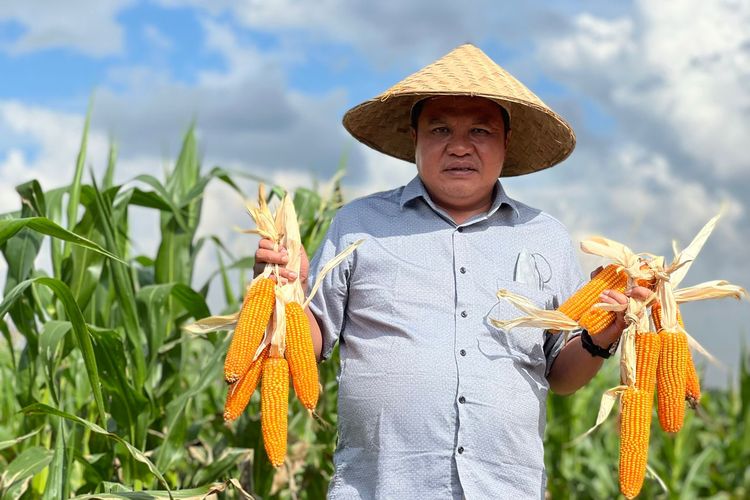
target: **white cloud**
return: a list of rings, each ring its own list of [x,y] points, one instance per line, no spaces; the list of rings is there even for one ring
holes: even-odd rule
[[[124,44],[124,31],[116,18],[117,14],[126,7],[132,4],[135,0],[101,0],[94,2],[79,0],[60,2],[31,0],[7,0],[0,3],[0,23],[10,21],[20,24],[23,32],[17,39],[0,45],[0,50],[16,55],[43,49],[58,48],[70,48],[85,54],[98,57],[122,52]]]
[[[5,157],[0,156],[0,176],[4,180],[0,186],[0,212],[19,209],[19,200],[14,187],[32,179],[38,179],[45,189],[62,186],[71,182],[81,141],[84,120],[81,115],[52,111],[41,107],[28,105],[15,101],[0,101],[0,132],[7,131],[18,137],[23,137],[25,142],[34,144],[33,156],[28,154],[22,149],[11,148],[5,151]],[[103,170],[108,149],[106,137],[92,130],[88,139],[88,150],[86,167],[93,165]]]
[[[614,58],[626,56],[633,52],[635,48],[631,41],[633,30],[633,22],[629,19],[606,20],[595,17],[588,13],[583,13],[575,19],[575,31],[565,38],[554,40],[549,46],[545,47],[545,52],[554,55],[555,64],[564,69],[573,70],[584,60],[591,64],[609,63]]]
[[[750,25],[750,3],[734,1],[705,2],[695,0],[684,2],[638,2],[633,15],[614,19],[598,18],[589,14],[581,14],[575,18],[573,30],[566,35],[540,44],[539,55],[544,66],[572,87],[594,98],[619,121],[624,133],[641,134],[641,139],[655,145],[661,143],[664,150],[671,149],[704,168],[710,167],[714,173],[729,178],[746,175],[750,163],[744,151],[750,132],[750,89],[750,32],[745,27]]]
[[[349,200],[381,191],[393,189],[406,184],[417,174],[415,165],[380,153],[357,142],[355,147],[361,152],[362,162],[353,164],[347,167],[347,176],[344,180],[346,200]],[[365,180],[365,182],[349,182],[349,177],[361,172],[358,177]]]
[[[498,7],[497,3],[490,0],[471,0],[460,4],[433,2],[426,0],[405,2],[394,0],[373,2],[335,0],[321,0],[314,4],[297,0],[278,0],[271,2],[260,0],[219,1],[195,0],[156,0],[164,7],[192,6],[203,10],[211,16],[229,13],[237,24],[254,31],[278,35],[278,44],[287,48],[290,56],[314,58],[307,49],[322,44],[335,43],[354,48],[357,53],[381,68],[410,67],[415,63],[423,64],[447,52],[461,43],[471,42],[479,44],[494,40],[506,45],[526,37],[530,31],[538,30],[548,33],[558,32],[564,24],[564,17],[546,7],[540,8],[528,3],[519,3],[513,6],[513,12]]]
[[[194,120],[209,163],[230,165],[271,178],[281,171],[329,176],[334,172],[348,140],[338,120],[345,104],[345,92],[335,89],[312,96],[292,90],[288,85],[282,63],[287,54],[271,50],[263,51],[253,44],[240,42],[236,33],[228,25],[204,19],[205,49],[219,55],[225,63],[222,69],[205,70],[199,73],[194,84],[177,83],[166,71],[143,66],[116,68],[109,72],[111,85],[98,90],[94,110],[94,122],[99,129],[108,130],[121,146],[122,155],[144,154],[170,157],[177,153],[184,128]]]

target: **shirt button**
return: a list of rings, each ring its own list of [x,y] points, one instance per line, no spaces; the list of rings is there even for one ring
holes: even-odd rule
[[[466,400],[464,396],[460,396],[458,400],[460,402],[458,403],[464,404]]]
[[[461,454],[464,452],[464,448],[461,446],[460,445],[457,449],[457,451],[460,455]]]
[[[466,356],[466,350],[462,349],[460,351],[460,355],[462,356]]]
[[[465,267],[461,267],[460,270],[460,272],[461,274],[465,274],[467,271]]]
[[[461,317],[466,318],[468,315],[467,310],[466,312],[465,310],[460,313]]]
[[[462,227],[458,227],[457,230],[459,232],[463,232],[464,230],[464,228]]]

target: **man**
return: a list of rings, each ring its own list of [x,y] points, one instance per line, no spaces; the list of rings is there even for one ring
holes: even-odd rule
[[[474,46],[464,45],[373,99],[348,111],[343,123],[356,138],[381,152],[416,163],[418,175],[406,186],[353,201],[339,211],[310,267],[313,272],[358,238],[367,241],[326,277],[309,310],[316,354],[324,360],[339,340],[341,357],[339,384],[339,438],[335,459],[336,471],[329,490],[329,498],[543,498],[545,486],[542,442],[547,388],[562,394],[571,393],[591,379],[625,327],[622,317],[584,349],[579,335],[564,346],[561,336],[526,327],[507,332],[493,327],[488,319],[518,317],[519,311],[494,297],[498,288],[508,288],[549,309],[560,304],[584,282],[567,230],[553,218],[506,196],[498,177],[523,174],[551,166],[568,157],[576,140],[568,124]],[[273,251],[269,241],[260,241],[256,261],[285,264],[285,253]],[[600,301],[625,303],[626,295],[608,290]],[[305,265],[299,277],[285,273],[286,278],[307,280]]]

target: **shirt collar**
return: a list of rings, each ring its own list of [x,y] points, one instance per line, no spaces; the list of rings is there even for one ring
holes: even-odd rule
[[[405,186],[402,192],[400,200],[400,207],[403,209],[405,205],[411,201],[420,197],[424,198],[427,203],[436,211],[437,208],[431,199],[418,174]],[[499,179],[496,181],[496,187],[493,202],[486,216],[491,216],[503,205],[508,205],[514,210],[516,217],[520,216],[519,210],[516,201],[507,196]]]

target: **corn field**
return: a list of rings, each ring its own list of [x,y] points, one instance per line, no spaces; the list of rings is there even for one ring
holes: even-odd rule
[[[242,417],[228,426],[223,419],[226,390],[222,369],[229,338],[227,332],[195,336],[182,331],[182,326],[211,314],[226,314],[238,310],[246,284],[252,277],[253,255],[233,255],[218,237],[196,237],[205,189],[210,182],[223,182],[245,197],[232,174],[219,168],[202,171],[193,130],[187,131],[177,160],[164,180],[143,174],[124,185],[115,185],[116,155],[114,149],[101,179],[86,172],[86,130],[70,186],[51,188],[32,180],[17,187],[19,211],[0,216],[0,249],[8,266],[0,311],[0,500],[20,498],[204,498],[246,498],[323,499],[332,473],[332,458],[336,440],[336,386],[337,356],[319,366],[322,391],[314,420],[295,398],[290,399],[288,456],[284,466],[275,471],[263,452],[257,392]],[[726,390],[706,390],[698,411],[689,413],[683,431],[673,437],[654,431],[649,456],[654,476],[648,477],[641,498],[749,498],[750,486],[750,355],[743,353],[739,373]],[[617,384],[617,364],[611,361],[592,383],[572,396],[549,398],[546,449],[549,498],[615,498],[618,494],[616,421],[611,420],[586,439],[573,440],[593,425],[602,391]],[[337,181],[332,194],[324,196],[315,188],[299,188],[293,194],[304,246],[312,256],[342,200]],[[160,241],[156,255],[134,255],[130,208],[152,211],[160,223]],[[218,265],[205,283],[196,283],[194,272],[198,252],[214,252]],[[209,287],[218,287],[223,303],[218,311],[207,304]],[[279,197],[282,191],[275,187],[269,197]]]

